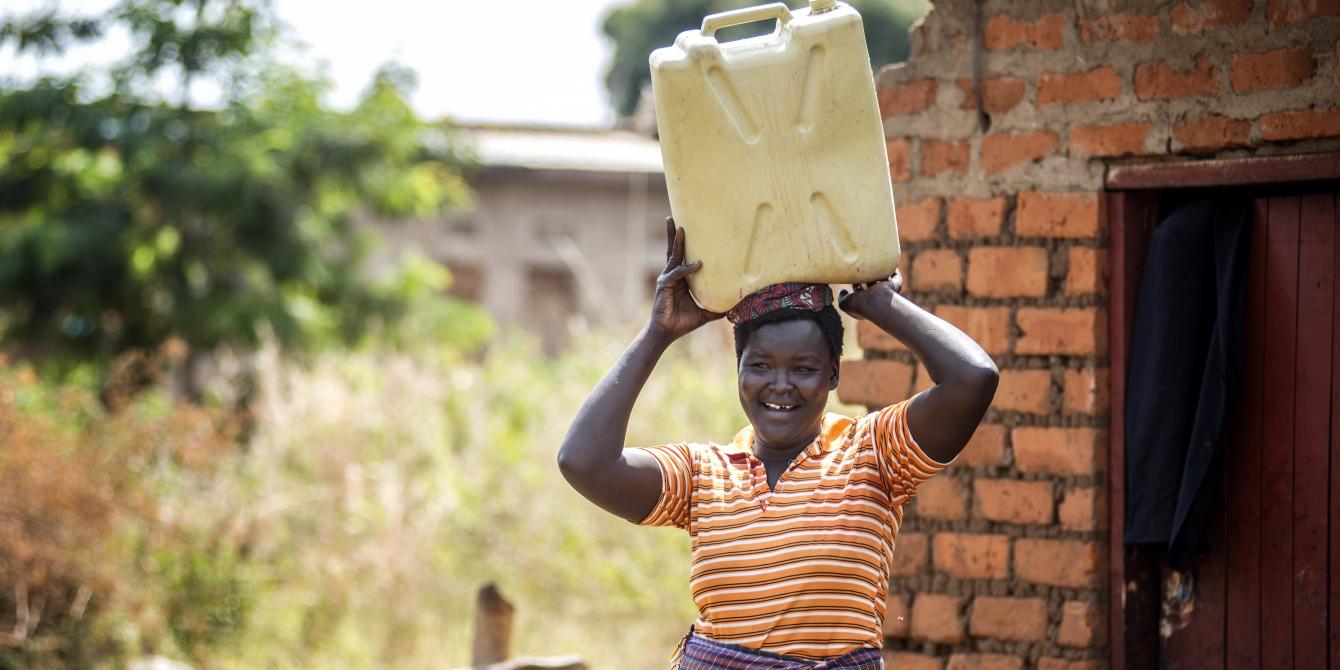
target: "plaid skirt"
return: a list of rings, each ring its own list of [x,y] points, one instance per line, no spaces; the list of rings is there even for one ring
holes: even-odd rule
[[[671,670],[884,670],[880,649],[863,648],[838,656],[816,661],[771,653],[743,646],[716,642],[696,634],[691,629],[672,656]]]

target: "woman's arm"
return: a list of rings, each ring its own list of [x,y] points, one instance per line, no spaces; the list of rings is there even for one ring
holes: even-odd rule
[[[667,218],[667,266],[658,279],[651,319],[582,405],[559,451],[558,465],[566,480],[583,496],[601,508],[631,521],[642,520],[653,509],[659,497],[662,485],[660,471],[654,459],[643,453],[623,448],[629,419],[636,399],[663,352],[676,339],[723,315],[703,310],[693,300],[687,287],[687,276],[701,268],[701,263],[684,264],[685,233]]]
[[[844,292],[839,302],[843,310],[859,319],[868,319],[887,333],[901,341],[920,359],[936,385],[918,396],[909,407],[907,421],[913,437],[926,455],[942,463],[949,462],[960,452],[976,429],[992,400],[997,386],[999,372],[993,361],[977,343],[952,325],[921,308],[900,294],[901,277],[896,271],[891,278],[851,292]]]

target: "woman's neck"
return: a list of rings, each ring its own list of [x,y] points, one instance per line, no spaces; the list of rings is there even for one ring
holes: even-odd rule
[[[789,463],[818,437],[820,431],[817,428],[809,438],[796,444],[781,448],[766,444],[761,437],[755,434],[752,447],[755,456],[765,463]]]

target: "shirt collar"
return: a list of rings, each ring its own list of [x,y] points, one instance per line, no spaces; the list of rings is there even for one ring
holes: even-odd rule
[[[830,412],[825,414],[821,424],[821,428],[817,439],[806,448],[805,453],[811,456],[821,456],[841,446],[844,438],[849,429],[854,422],[853,418]],[[752,425],[747,425],[738,432],[732,440],[728,453],[732,455],[749,455],[753,453],[752,448],[754,433]]]

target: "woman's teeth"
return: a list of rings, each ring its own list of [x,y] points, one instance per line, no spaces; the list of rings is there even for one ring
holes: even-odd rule
[[[798,405],[786,405],[774,403],[764,402],[763,405],[769,409],[780,411],[788,411],[796,408]]]

